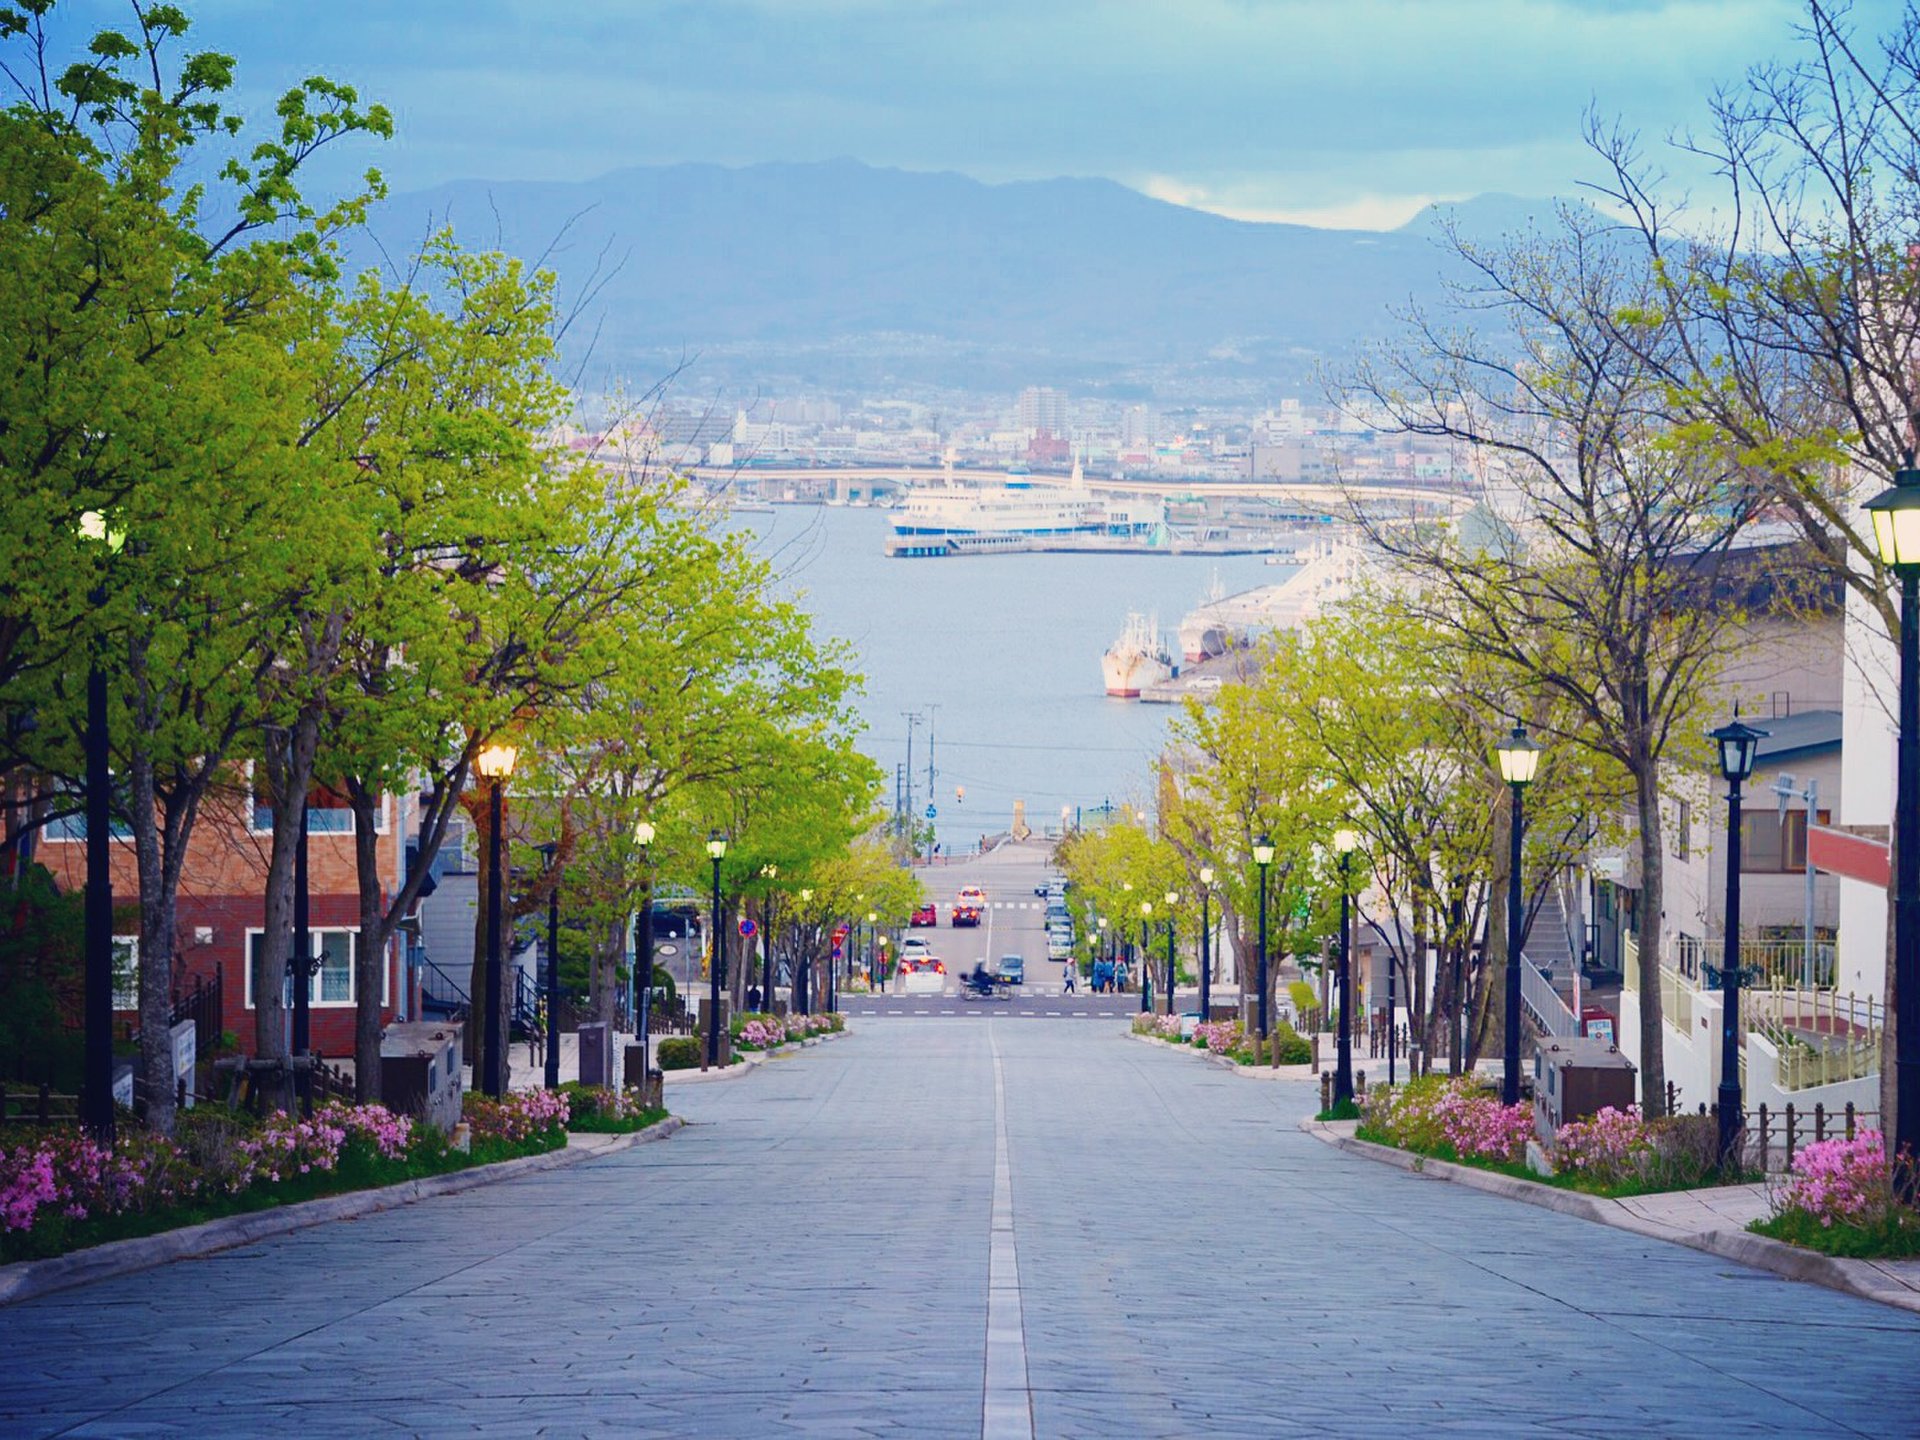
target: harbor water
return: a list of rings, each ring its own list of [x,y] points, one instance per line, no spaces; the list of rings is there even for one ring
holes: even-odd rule
[[[1255,556],[1181,556],[1162,554],[1015,554],[937,558],[889,558],[882,550],[890,529],[887,511],[858,507],[779,506],[769,512],[736,515],[780,576],[780,587],[814,617],[816,633],[847,641],[867,682],[857,706],[868,726],[859,743],[886,771],[890,805],[895,767],[907,760],[907,712],[930,718],[936,772],[932,797],[939,840],[947,850],[963,850],[1010,825],[1014,800],[1025,800],[1028,823],[1039,831],[1059,825],[1062,806],[1086,810],[1152,800],[1151,767],[1176,708],[1104,696],[1100,660],[1132,610],[1156,614],[1171,649],[1180,618],[1202,601],[1215,578],[1227,593],[1281,581],[1293,571]],[[928,806],[928,720],[913,730],[913,802],[918,815]]]

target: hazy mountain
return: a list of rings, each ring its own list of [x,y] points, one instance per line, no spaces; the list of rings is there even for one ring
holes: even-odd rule
[[[436,223],[451,221],[464,241],[547,258],[584,314],[571,343],[596,332],[595,359],[634,378],[648,378],[685,353],[738,378],[868,381],[885,377],[961,385],[1057,380],[1151,391],[1179,378],[1266,383],[1303,376],[1315,358],[1390,329],[1389,307],[1437,292],[1444,256],[1427,213],[1392,233],[1357,232],[1235,221],[1157,201],[1110,181],[1073,179],[989,185],[953,173],[917,173],[839,162],[725,168],[694,164],[626,169],[587,183],[461,182],[393,198],[374,222],[389,253],[401,253]],[[1546,212],[1549,203],[1491,197],[1456,208],[1463,224],[1503,229],[1523,210]]]

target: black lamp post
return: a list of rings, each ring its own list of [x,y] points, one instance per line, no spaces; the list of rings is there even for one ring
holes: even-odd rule
[[[1350,925],[1351,857],[1358,843],[1358,834],[1350,828],[1342,827],[1334,832],[1333,846],[1339,856],[1340,878],[1340,931],[1336,991],[1338,1007],[1336,1065],[1333,1099],[1336,1106],[1353,1100],[1351,1011],[1352,1007],[1351,944]]]
[[[319,959],[314,953],[310,911],[310,880],[309,861],[310,819],[307,799],[300,800],[300,823],[294,857],[293,928],[290,968],[294,978],[291,1014],[291,1051],[295,1057],[306,1057],[311,1049],[311,990]],[[303,1067],[295,1071],[295,1092],[302,1114],[310,1118],[312,1113],[312,1076],[310,1068]]]
[[[1718,1152],[1721,1168],[1737,1165],[1739,1136],[1743,1126],[1743,1109],[1738,1067],[1738,1019],[1740,990],[1745,979],[1740,953],[1740,920],[1742,848],[1741,817],[1741,785],[1752,773],[1758,741],[1768,733],[1735,720],[1709,733],[1716,744],[1721,772],[1728,785],[1728,843],[1723,965],[1718,971],[1708,968],[1708,981],[1722,990],[1721,1064],[1722,1074],[1717,1094]]]
[[[725,949],[721,910],[721,863],[729,846],[725,833],[716,828],[711,831],[706,846],[712,865],[711,900],[712,934],[710,965],[709,1008],[707,1042],[702,1070],[718,1064],[721,993],[724,981]]]
[[[772,1014],[774,1006],[774,988],[773,937],[770,923],[759,938],[763,949],[762,986],[762,1011]],[[778,865],[770,863],[762,868],[761,875],[773,883],[778,881]],[[771,902],[767,909],[771,912]]]
[[[1258,920],[1256,965],[1258,996],[1257,1023],[1260,1042],[1264,1048],[1269,1032],[1268,929],[1268,894],[1267,871],[1275,856],[1275,847],[1268,835],[1262,834],[1253,843],[1253,855],[1258,871]]]
[[[1507,903],[1507,935],[1502,1102],[1507,1105],[1518,1104],[1520,1083],[1520,1040],[1522,912],[1522,854],[1524,827],[1524,791],[1536,774],[1541,750],[1528,736],[1523,725],[1517,719],[1510,736],[1495,748],[1503,780],[1509,785],[1511,794],[1510,867]]]
[[[809,886],[798,891],[803,913],[796,920],[794,929],[803,942],[797,948],[794,970],[794,1008],[801,1014],[812,1014],[812,951],[808,939],[810,922],[808,917],[814,892]]]
[[[1166,922],[1167,958],[1165,977],[1165,994],[1163,1002],[1163,1013],[1170,1016],[1174,1013],[1174,994],[1176,974],[1176,917],[1175,912],[1179,897],[1177,891],[1169,890],[1166,894],[1167,913]]]
[[[1149,944],[1149,927],[1153,906],[1151,900],[1142,900],[1140,904],[1140,937],[1139,950],[1140,992],[1140,1014],[1151,1014],[1151,962]]]
[[[1199,870],[1201,909],[1201,920],[1199,962],[1199,1006],[1200,1018],[1203,1023],[1210,1020],[1210,916],[1209,911],[1210,889],[1215,874],[1210,866],[1204,866]]]
[[[1896,791],[1893,816],[1894,881],[1892,899],[1894,914],[1893,972],[1895,985],[1895,1110],[1891,1150],[1896,1192],[1909,1205],[1920,1201],[1920,1050],[1920,612],[1920,497],[1920,474],[1909,451],[1906,467],[1894,473],[1894,486],[1868,503],[1879,557],[1900,581],[1900,611]]]
[[[517,747],[497,742],[482,749],[476,757],[475,768],[489,783],[490,832],[488,854],[487,941],[484,994],[485,1012],[482,1025],[481,1082],[483,1093],[498,1100],[507,1090],[506,1049],[501,1027],[505,872],[504,854],[503,783],[510,776],[517,758]]]
[[[877,911],[869,910],[866,915],[867,964],[871,993],[884,993],[884,949],[877,949],[876,943],[878,915]]]
[[[644,819],[636,822],[633,834],[641,852],[643,881],[635,923],[638,1040],[645,1058],[645,1069],[651,1069],[650,1038],[654,959],[652,904],[653,878],[650,847],[656,833],[654,825]],[[549,1014],[550,1035],[557,1048],[557,971],[550,977]]]
[[[558,952],[559,911],[558,874],[550,876],[547,922],[546,962],[543,988],[546,1017],[546,1027],[543,1084],[549,1091],[559,1087]],[[551,842],[538,847],[549,869],[556,867],[559,845]]]
[[[86,889],[84,911],[84,1061],[83,1112],[86,1128],[98,1143],[111,1146],[116,1135],[113,1094],[113,909],[110,860],[110,768],[107,676],[102,661],[103,642],[97,636],[90,642],[85,740]],[[83,539],[103,543],[109,555],[119,552],[124,542],[124,533],[110,529],[104,515],[90,510],[81,516],[77,528]],[[91,588],[89,603],[97,611],[106,604],[105,580]]]

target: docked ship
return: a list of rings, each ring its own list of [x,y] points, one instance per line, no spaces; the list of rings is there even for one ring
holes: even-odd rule
[[[1317,615],[1327,605],[1344,597],[1351,591],[1356,561],[1355,548],[1344,542],[1324,542],[1313,547],[1300,569],[1280,583],[1225,596],[1215,593],[1182,620],[1177,632],[1184,660],[1194,664],[1251,643],[1264,634],[1297,626]]]
[[[1106,694],[1111,697],[1138,698],[1143,688],[1163,682],[1175,673],[1174,664],[1158,633],[1157,621],[1135,612],[1129,614],[1121,635],[1105,653],[1102,662]]]
[[[1021,548],[1030,540],[1101,534],[1106,524],[1103,504],[1086,493],[1077,459],[1069,488],[1034,488],[1022,467],[1009,472],[1004,485],[979,487],[955,483],[952,455],[948,456],[942,484],[910,491],[894,512],[888,553],[898,555],[930,555]]]

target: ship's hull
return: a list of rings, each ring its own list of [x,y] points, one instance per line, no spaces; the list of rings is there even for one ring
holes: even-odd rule
[[[1122,651],[1110,650],[1103,657],[1103,677],[1108,697],[1138,699],[1143,688],[1159,683],[1171,677],[1172,668],[1163,658],[1144,651]]]

